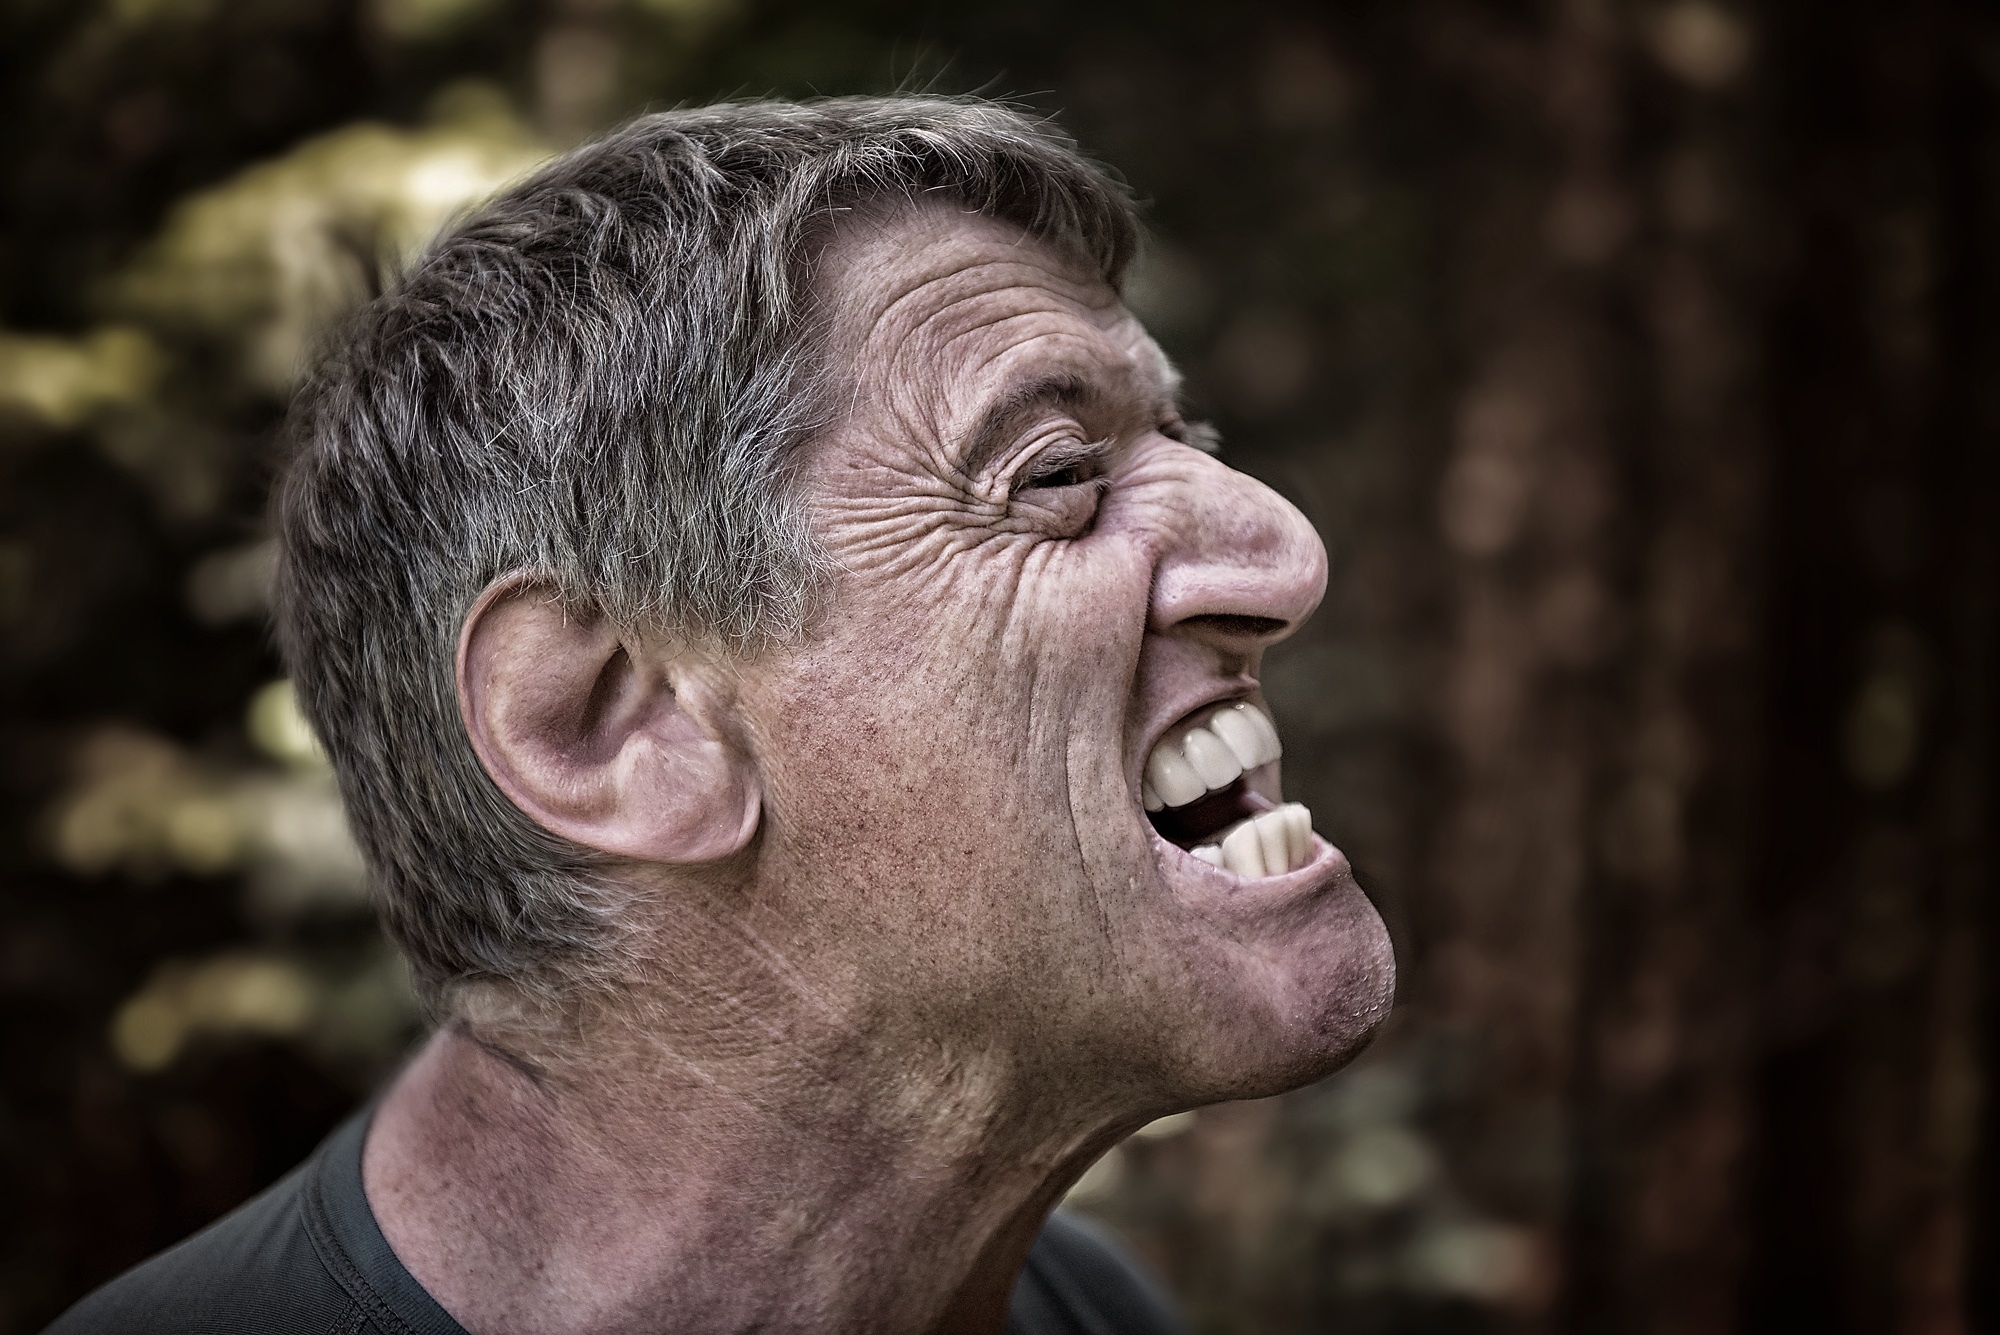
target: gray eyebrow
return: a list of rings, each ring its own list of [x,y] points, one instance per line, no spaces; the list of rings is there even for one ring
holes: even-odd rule
[[[1067,407],[1079,406],[1095,394],[1082,378],[1073,374],[1060,374],[1035,378],[1010,387],[989,404],[969,437],[959,464],[960,471],[969,479],[981,476],[1007,442],[1008,428],[1029,410],[1046,406]]]

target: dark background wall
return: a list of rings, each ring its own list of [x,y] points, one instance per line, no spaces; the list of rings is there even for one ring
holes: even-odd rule
[[[0,694],[0,1330],[33,1330],[79,1293],[272,1181],[384,1076],[419,1031],[398,965],[378,940],[331,789],[266,645],[262,509],[272,428],[312,333],[453,210],[552,151],[639,109],[724,96],[926,88],[1006,94],[1055,115],[1145,198],[1155,238],[1130,293],[1226,436],[1228,457],[1296,499],[1326,536],[1334,577],[1319,619],[1269,665],[1292,789],[1349,851],[1395,932],[1405,980],[1391,1031],[1355,1069],[1296,1096],[1178,1118],[1112,1152],[1076,1197],[1150,1257],[1207,1331],[1961,1331],[1995,1321],[1994,822],[2000,31],[1985,8],[1941,1],[1437,0],[1345,4],[826,0],[9,0],[0,6]]]

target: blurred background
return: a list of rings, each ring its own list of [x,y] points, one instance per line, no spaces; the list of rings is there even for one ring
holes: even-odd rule
[[[0,1332],[33,1331],[86,1289],[229,1208],[287,1169],[384,1076],[421,1031],[402,972],[376,931],[332,787],[268,645],[265,504],[273,429],[314,333],[451,214],[563,147],[642,109],[730,96],[923,89],[1001,93],[1056,116],[1144,198],[1154,236],[1129,292],[1225,435],[1227,456],[1295,499],[1326,537],[1334,574],[1323,612],[1269,664],[1292,788],[1350,854],[1397,937],[1403,998],[1387,1034],[1351,1071],[1294,1096],[1173,1118],[1111,1152],[1072,1199],[1131,1240],[1208,1332],[1955,1332],[1995,1322],[1994,841],[2000,486],[2000,27],[1987,7],[1932,0],[1379,0],[1351,3],[1041,0],[0,0],[0,1201]]]

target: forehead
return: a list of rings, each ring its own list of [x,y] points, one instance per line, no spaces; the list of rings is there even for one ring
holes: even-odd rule
[[[1087,264],[1005,222],[932,204],[881,218],[858,219],[835,236],[820,265],[819,288],[830,309],[829,350],[833,364],[850,375],[856,413],[877,405],[923,412],[961,446],[970,445],[970,423],[1026,401],[1049,399],[1114,411],[1156,413],[1170,409],[1179,384],[1172,367],[1105,281]]]

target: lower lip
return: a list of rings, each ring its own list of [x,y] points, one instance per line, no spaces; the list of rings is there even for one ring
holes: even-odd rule
[[[1149,835],[1158,847],[1168,851],[1179,870],[1217,888],[1241,895],[1281,897],[1289,893],[1310,888],[1352,874],[1347,859],[1340,850],[1313,832],[1314,857],[1307,864],[1281,875],[1247,878],[1201,860],[1149,830]]]

